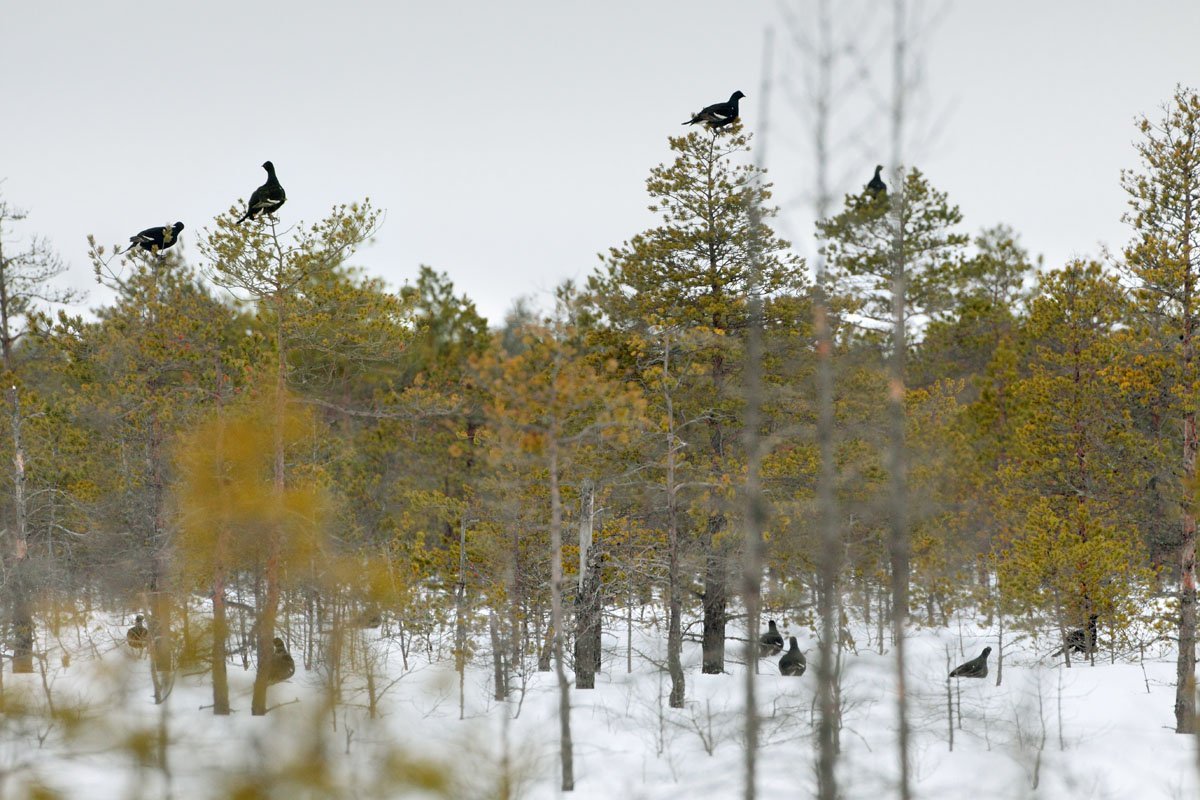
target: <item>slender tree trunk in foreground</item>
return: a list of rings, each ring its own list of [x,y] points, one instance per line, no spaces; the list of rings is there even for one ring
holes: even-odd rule
[[[899,797],[903,800],[911,798],[909,729],[907,699],[905,624],[908,612],[909,561],[907,476],[905,388],[906,324],[906,274],[904,246],[904,190],[902,164],[903,102],[906,89],[904,68],[906,56],[906,13],[904,0],[895,0],[894,83],[892,141],[894,171],[891,211],[893,219],[892,344],[889,374],[888,412],[890,441],[887,461],[890,480],[890,523],[889,546],[892,576],[892,618],[897,678],[897,740],[900,769]]]
[[[558,471],[558,443],[553,432],[548,438],[549,473],[551,504],[550,544],[551,554],[552,643],[555,669],[559,691],[560,751],[562,774],[562,791],[574,790],[573,749],[570,724],[570,706],[569,685],[564,664],[564,649],[562,640],[563,620],[562,597],[563,570],[562,559],[562,510]]]

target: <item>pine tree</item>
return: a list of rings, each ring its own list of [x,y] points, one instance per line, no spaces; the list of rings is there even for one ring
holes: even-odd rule
[[[782,294],[802,292],[804,285],[801,262],[785,252],[787,246],[768,226],[776,211],[769,204],[770,188],[756,167],[737,162],[749,149],[749,139],[736,124],[729,134],[695,132],[668,140],[676,160],[652,169],[646,186],[652,199],[651,210],[661,215],[662,225],[639,234],[604,257],[604,266],[588,282],[591,306],[607,334],[612,352],[621,354],[632,375],[638,371],[630,352],[647,351],[661,330],[673,329],[684,333],[673,341],[704,339],[703,351],[697,353],[685,389],[674,394],[679,419],[703,419],[704,424],[687,428],[688,444],[694,448],[693,464],[703,472],[705,482],[720,483],[740,471],[738,378],[743,343],[749,318],[749,294],[752,283],[751,246],[756,246],[761,256],[756,288],[767,301]],[[708,492],[695,498],[705,505],[697,536],[705,556],[703,604],[703,670],[707,673],[723,672],[731,555],[735,544],[728,532],[729,507],[717,492]],[[756,220],[748,213],[751,206],[762,209]],[[769,328],[777,321],[769,318],[764,321]]]
[[[1135,235],[1125,252],[1126,265],[1136,282],[1137,309],[1152,348],[1161,353],[1169,368],[1172,414],[1177,421],[1183,454],[1181,468],[1185,485],[1195,486],[1200,439],[1196,421],[1200,410],[1200,376],[1197,348],[1200,331],[1200,96],[1195,89],[1179,87],[1157,121],[1144,116],[1137,125],[1142,138],[1135,145],[1142,166],[1122,173],[1122,184],[1129,197],[1130,210],[1125,216]],[[1185,504],[1179,548],[1179,647],[1175,709],[1177,733],[1197,733],[1196,692],[1196,513],[1191,502]]]
[[[1000,514],[1008,528],[998,540],[998,568],[1004,605],[1015,611],[1050,610],[1062,633],[1068,627],[1082,627],[1092,614],[1100,616],[1110,630],[1118,630],[1133,612],[1133,588],[1146,582],[1145,555],[1138,539],[1134,500],[1147,479],[1147,446],[1133,423],[1119,373],[1111,368],[1123,358],[1118,328],[1125,314],[1123,289],[1095,263],[1072,262],[1064,270],[1043,274],[1022,332],[1029,349],[1028,375],[1013,384],[1008,459],[1000,477]]]
[[[38,303],[71,302],[75,293],[53,287],[50,282],[66,271],[66,267],[45,241],[36,238],[17,251],[5,238],[13,224],[24,220],[28,214],[0,200],[0,364],[7,408],[8,438],[11,447],[12,483],[9,534],[11,543],[2,556],[8,571],[4,599],[10,610],[10,620],[13,627],[13,672],[21,673],[33,672],[34,623],[32,605],[35,588],[30,561],[30,520],[27,447],[24,431],[29,411],[22,406],[29,404],[21,378],[22,368],[19,347],[25,337],[37,325]]]
[[[291,242],[280,238],[273,219],[268,226],[238,226],[234,209],[220,216],[200,249],[209,260],[207,273],[212,281],[253,302],[269,333],[271,362],[264,365],[274,406],[273,483],[277,506],[282,504],[287,491],[284,426],[293,387],[302,387],[312,380],[329,377],[328,367],[346,363],[349,349],[360,342],[361,326],[346,323],[377,319],[376,315],[351,314],[343,303],[329,302],[339,297],[324,290],[337,284],[330,279],[356,249],[373,235],[379,217],[367,202],[335,207],[330,216],[308,228],[298,225]],[[267,546],[263,559],[265,590],[258,613],[257,645],[258,665],[252,702],[252,714],[265,715],[274,628],[281,589],[281,564],[286,530],[277,524],[263,532]],[[309,357],[324,365],[326,370],[307,369]],[[379,339],[370,335],[370,355],[378,351]],[[374,300],[376,293],[355,295]]]
[[[96,448],[114,466],[96,478],[107,487],[106,502],[90,504],[96,533],[89,544],[114,567],[101,577],[119,597],[144,598],[149,607],[150,633],[156,666],[165,671],[171,664],[171,604],[169,555],[175,532],[168,497],[172,478],[171,451],[179,432],[193,424],[207,408],[233,393],[244,365],[234,309],[215,298],[174,250],[161,257],[135,250],[122,257],[119,273],[104,259],[104,248],[93,244],[90,254],[99,280],[116,293],[116,303],[100,311],[98,323],[83,328],[77,341],[64,337],[60,345],[72,354],[81,383],[77,394]]]
[[[906,296],[904,324],[912,331],[915,322],[937,323],[952,315],[956,286],[963,272],[963,250],[969,238],[955,229],[963,218],[957,206],[951,205],[947,194],[933,186],[919,169],[905,172],[902,203],[898,212],[903,244]],[[842,212],[816,224],[824,255],[829,259],[830,275],[844,296],[857,299],[853,310],[871,330],[883,331],[891,324],[894,234],[897,224],[896,212],[870,192],[847,196]]]

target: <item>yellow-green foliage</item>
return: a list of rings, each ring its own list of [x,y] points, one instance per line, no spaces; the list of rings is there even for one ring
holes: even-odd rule
[[[1043,275],[1022,333],[1031,341],[1027,375],[1012,384],[1006,460],[1000,471],[994,507],[1002,527],[998,556],[1003,601],[1016,611],[1047,610],[1062,614],[1067,622],[1080,625],[1090,612],[1113,617],[1147,579],[1145,552],[1137,537],[1138,521],[1133,512],[1140,487],[1145,485],[1148,446],[1133,424],[1129,404],[1112,367],[1120,361],[1117,332],[1123,301],[1122,289],[1095,263],[1072,262],[1063,271]]]
[[[1133,616],[1138,589],[1147,585],[1149,573],[1144,564],[1144,552],[1135,531],[1108,523],[1103,512],[1097,513],[1092,504],[1074,503],[1057,507],[1051,498],[1042,497],[1035,500],[1003,539],[997,564],[1001,588],[1008,606],[1015,609],[1041,608],[1055,612],[1066,624],[1079,625],[1091,612],[1103,616],[1108,622]]]
[[[312,477],[295,477],[279,491],[273,484],[273,459],[275,436],[283,437],[285,452],[293,452],[322,429],[310,414],[291,403],[280,417],[273,404],[254,399],[221,409],[182,438],[175,452],[179,478],[175,487],[179,522],[177,548],[178,568],[189,583],[210,581],[217,570],[248,568],[267,560],[271,538],[279,539],[281,564],[307,567],[319,554],[331,508],[329,493]]]

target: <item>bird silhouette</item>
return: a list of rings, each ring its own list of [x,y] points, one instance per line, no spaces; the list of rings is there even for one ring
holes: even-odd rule
[[[1064,639],[1064,646],[1050,656],[1055,659],[1066,651],[1086,656],[1096,649],[1098,615],[1089,615],[1087,629],[1075,629],[1068,632]]]
[[[987,661],[991,651],[991,647],[985,647],[980,656],[964,663],[955,668],[949,673],[949,677],[956,678],[986,678],[988,674],[988,670]]]
[[[254,219],[261,214],[273,215],[275,211],[283,205],[286,200],[286,193],[276,177],[275,168],[271,161],[266,161],[261,166],[269,173],[266,182],[255,190],[251,195],[245,214],[236,222],[239,224],[247,219]]]
[[[883,169],[883,165],[877,165],[873,176],[866,186],[867,191],[871,192],[872,194],[886,196],[887,194],[887,186],[880,176]]]
[[[135,625],[128,629],[126,639],[130,647],[140,650],[148,644],[149,640],[149,630],[143,625],[144,615],[137,615],[135,619]]]
[[[273,641],[273,650],[269,667],[268,678],[269,683],[277,683],[291,678],[295,671],[294,659],[287,650],[285,644],[281,638],[275,637]]]
[[[777,655],[783,650],[783,636],[779,633],[775,620],[769,620],[768,624],[769,630],[760,637],[760,657],[767,657]]]
[[[789,639],[789,649],[781,658],[779,664],[780,673],[785,676],[794,676],[798,677],[803,675],[806,669],[806,657],[799,649],[796,637],[792,636]]]
[[[709,105],[696,114],[689,120],[681,124],[685,125],[707,123],[710,127],[719,128],[734,122],[739,116],[738,100],[747,96],[740,91],[735,91],[728,101]]]
[[[176,222],[173,226],[155,227],[146,229],[133,236],[129,237],[130,245],[125,252],[131,250],[135,247],[140,247],[149,252],[162,252],[175,244],[180,233],[185,227],[183,222]]]

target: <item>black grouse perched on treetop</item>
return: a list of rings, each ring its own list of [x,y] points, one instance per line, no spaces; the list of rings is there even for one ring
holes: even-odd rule
[[[987,661],[991,651],[991,647],[985,647],[980,656],[964,663],[953,670],[949,673],[949,677],[954,678],[986,678],[988,674],[988,670]]]
[[[760,657],[767,657],[779,654],[783,648],[783,639],[777,628],[775,620],[768,620],[769,630],[760,637]]]
[[[277,683],[288,679],[294,674],[295,668],[294,659],[287,650],[285,644],[281,638],[275,637],[273,641],[274,648],[271,659],[268,679],[270,683]]]
[[[1075,629],[1067,633],[1064,640],[1065,645],[1050,656],[1054,659],[1066,651],[1086,656],[1095,651],[1097,639],[1097,624],[1098,616],[1094,614],[1089,616],[1087,630]]]
[[[802,676],[806,669],[806,657],[799,649],[796,637],[793,636],[789,638],[789,650],[780,658],[779,666],[781,674],[785,676]]]
[[[135,625],[127,630],[127,642],[130,647],[140,650],[146,646],[149,641],[149,632],[143,623],[144,616],[138,614],[135,619]]]
[[[719,128],[734,122],[739,117],[738,101],[746,96],[740,91],[735,91],[728,101],[709,105],[696,114],[689,120],[681,124],[685,125],[694,124],[702,122],[707,123],[710,127]]]
[[[175,244],[180,233],[185,227],[183,222],[176,222],[173,226],[155,227],[146,229],[133,236],[129,237],[130,245],[125,252],[131,250],[135,247],[140,247],[149,252],[162,252]]]
[[[881,173],[883,169],[883,165],[877,165],[875,169],[874,175],[865,188],[873,194],[886,196],[887,192],[887,188],[886,184],[881,177]]]
[[[253,219],[262,214],[273,215],[276,210],[283,205],[286,200],[286,193],[276,177],[275,168],[271,161],[266,161],[261,165],[268,173],[268,180],[252,193],[245,214],[236,222],[239,224],[247,219]]]

